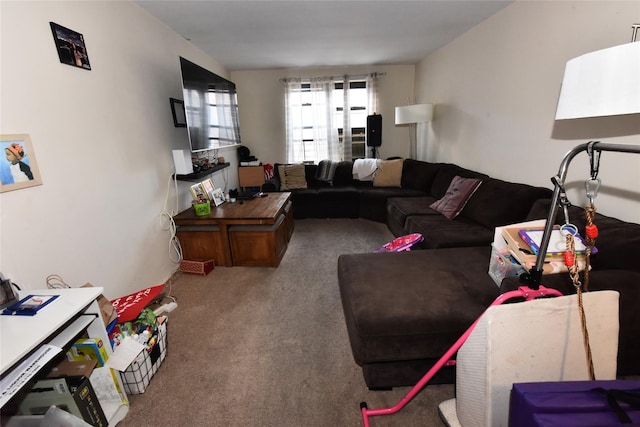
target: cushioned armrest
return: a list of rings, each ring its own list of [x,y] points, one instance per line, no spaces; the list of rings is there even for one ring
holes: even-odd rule
[[[275,180],[268,180],[263,183],[262,187],[262,191],[265,192],[278,192],[279,190],[279,186],[277,181]]]

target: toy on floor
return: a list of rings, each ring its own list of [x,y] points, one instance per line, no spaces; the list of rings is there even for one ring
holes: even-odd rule
[[[393,252],[410,251],[412,247],[418,244],[424,240],[422,234],[418,233],[411,234],[399,237],[383,245],[379,248],[374,251],[375,253],[386,252]]]

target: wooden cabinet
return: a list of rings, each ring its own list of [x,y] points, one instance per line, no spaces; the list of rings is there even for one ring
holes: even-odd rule
[[[191,226],[187,225],[178,227],[176,234],[182,249],[183,259],[188,260],[206,260],[213,259],[216,266],[225,265],[230,265],[232,261],[225,258],[225,248],[223,238],[219,226],[213,225],[197,226],[193,225]]]
[[[238,168],[239,184],[240,188],[255,187],[259,187],[261,188],[264,182],[264,169],[262,165],[258,166],[241,166]]]

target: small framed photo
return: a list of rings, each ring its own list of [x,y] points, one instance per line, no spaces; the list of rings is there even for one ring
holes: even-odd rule
[[[200,183],[192,185],[191,184],[190,191],[194,200],[195,201],[206,200],[210,200],[208,196],[204,191]]]
[[[41,185],[42,181],[29,134],[14,134],[12,135],[0,135],[0,146],[4,155],[4,161],[0,161],[0,192],[4,192],[21,189],[34,186]]]
[[[209,200],[213,200],[213,195],[215,188],[215,187],[212,180],[211,179],[207,179],[207,180],[201,182],[200,184],[204,192],[207,196]]]
[[[213,191],[213,200],[215,204],[215,206],[218,206],[225,202],[225,198],[222,189],[218,188]]]
[[[88,70],[92,70],[91,69],[83,35],[53,22],[49,22],[52,31],[60,62],[69,65]]]
[[[186,119],[186,115],[183,101],[174,98],[170,98],[170,102],[174,124],[175,127],[187,127]]]

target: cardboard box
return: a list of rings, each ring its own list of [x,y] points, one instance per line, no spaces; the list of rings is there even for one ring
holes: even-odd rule
[[[108,358],[108,355],[101,339],[91,338],[84,338],[76,341],[67,353],[67,359],[70,361],[97,360],[97,367],[102,367]]]
[[[68,412],[94,426],[107,427],[108,422],[88,378],[83,376],[39,380],[20,404],[20,412],[25,415],[44,415],[50,406],[55,406]]]
[[[97,360],[88,360],[74,361],[64,360],[52,368],[50,372],[47,374],[47,378],[57,378],[79,376],[84,376],[89,377],[97,364]]]

